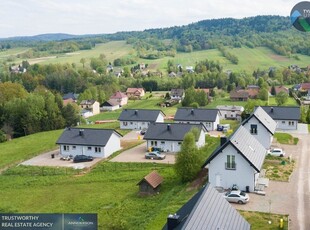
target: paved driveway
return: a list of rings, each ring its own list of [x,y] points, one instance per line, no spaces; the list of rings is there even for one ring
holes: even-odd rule
[[[298,145],[280,145],[280,147],[284,148],[287,153],[297,160],[297,166],[290,178],[290,182],[285,182],[269,181],[269,187],[265,189],[267,196],[263,196],[255,194],[250,194],[250,202],[245,205],[232,204],[238,209],[245,210],[267,212],[271,211],[272,213],[285,214],[289,214],[290,222],[290,229],[302,230],[306,230],[310,229],[310,156],[310,135],[298,135],[294,134],[294,137],[298,137],[299,141]]]
[[[120,154],[109,161],[116,162],[153,162],[170,164],[174,164],[175,160],[175,154],[164,153],[166,156],[167,157],[163,160],[157,160],[145,159],[146,147],[146,142],[144,142],[144,143],[135,147],[125,151]]]
[[[39,155],[23,162],[22,161],[21,165],[36,166],[43,166],[62,167],[71,167],[77,169],[89,168],[90,167],[98,162],[102,160],[102,158],[94,158],[94,160],[90,162],[87,162],[73,163],[73,161],[68,161],[60,160],[60,158],[59,149],[45,153]],[[51,154],[54,154],[55,158],[51,158]]]

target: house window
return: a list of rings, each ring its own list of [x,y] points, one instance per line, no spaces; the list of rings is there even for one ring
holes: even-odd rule
[[[123,125],[126,126],[129,124],[127,122],[123,122]]]
[[[96,153],[100,153],[101,151],[101,147],[95,147],[95,151]]]
[[[183,142],[178,142],[178,145],[181,145],[182,143]]]
[[[76,148],[76,146],[72,146],[72,149],[75,150]]]
[[[157,141],[154,141],[154,145],[157,146]]]
[[[130,122],[131,125],[133,125],[133,122]]]
[[[64,145],[63,148],[64,151],[69,151],[69,146],[68,145]]]
[[[161,144],[165,144],[165,142],[163,141],[161,141]]]
[[[227,162],[225,164],[225,169],[230,170],[236,170],[235,156],[233,155],[227,155]]]
[[[289,126],[294,126],[294,121],[289,121]]]
[[[151,141],[151,145],[153,146],[154,145],[154,141]]]
[[[92,147],[87,147],[87,150],[91,151],[92,149]]]
[[[251,125],[250,133],[253,134],[255,134],[256,136],[257,132],[257,125],[253,124],[255,125]]]
[[[285,121],[282,121],[282,124],[285,124]]]

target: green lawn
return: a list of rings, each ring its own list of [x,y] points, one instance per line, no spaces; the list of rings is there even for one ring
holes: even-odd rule
[[[51,150],[56,148],[56,142],[63,130],[57,130],[53,131],[43,132],[14,139],[10,141],[0,144],[0,170],[10,165],[13,165],[22,161],[30,158],[43,152]]]
[[[70,54],[52,55],[54,58],[41,58],[40,63],[44,64],[55,63],[74,63],[81,68],[80,58],[87,58],[86,66],[89,67],[90,58],[97,57],[101,54],[105,54],[108,61],[113,62],[114,59],[127,56],[136,58],[137,63],[141,63],[152,64],[152,70],[156,70],[158,69],[165,72],[167,68],[167,60],[173,60],[175,64],[180,64],[184,66],[195,66],[195,63],[207,59],[217,61],[223,66],[224,70],[245,71],[251,73],[258,68],[263,69],[269,69],[269,67],[274,67],[281,68],[286,67],[292,64],[296,64],[302,67],[308,66],[310,62],[310,57],[308,56],[298,54],[299,60],[277,55],[271,50],[265,47],[257,47],[253,49],[247,47],[237,48],[227,48],[230,52],[238,57],[239,61],[238,65],[233,64],[224,57],[221,54],[217,49],[198,51],[187,53],[178,52],[175,57],[165,57],[160,59],[152,60],[141,59],[136,57],[136,52],[131,45],[128,44],[124,41],[113,41],[96,45],[96,47],[91,50],[83,50]],[[27,48],[19,48],[15,49],[9,50],[7,54],[0,55],[0,60],[2,56],[8,57],[8,56],[23,52],[27,50]],[[31,63],[38,62],[36,58],[27,60]],[[23,61],[17,59],[16,63]]]
[[[291,135],[287,133],[275,133],[274,136],[280,144],[286,144],[297,145],[297,144],[299,140],[298,138],[295,138]]]
[[[243,211],[239,210],[240,214],[251,224],[251,230],[276,230],[280,229],[279,227],[280,219],[283,219],[284,224],[282,229],[284,230],[288,230],[288,216],[286,215],[272,214],[259,212]],[[271,221],[270,223],[268,222]]]

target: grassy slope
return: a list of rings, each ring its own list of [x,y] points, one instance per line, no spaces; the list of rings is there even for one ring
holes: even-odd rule
[[[57,148],[55,143],[61,134],[62,130],[43,132],[27,136],[16,139],[0,144],[0,169],[5,167],[19,162],[23,160],[28,159],[40,153]]]
[[[265,47],[259,47],[252,49],[245,47],[229,49],[229,51],[237,56],[239,60],[239,64],[237,65],[231,64],[227,59],[223,57],[217,49],[197,51],[190,53],[178,53],[174,58],[170,57],[167,57],[155,60],[137,59],[139,63],[155,64],[155,69],[159,69],[163,71],[166,69],[167,60],[172,60],[177,64],[181,64],[184,66],[194,66],[196,62],[207,59],[216,61],[218,60],[223,66],[225,70],[247,71],[247,72],[251,73],[258,68],[263,69],[269,69],[270,66],[279,68],[286,67],[292,64],[296,64],[302,67],[307,66],[310,62],[310,57],[308,56],[297,54],[300,60],[296,60],[293,58],[289,58],[277,55],[271,50]],[[75,63],[79,66],[82,66],[79,60],[83,57],[87,59],[86,67],[88,66],[91,57],[97,57],[102,53],[106,55],[108,61],[113,62],[114,59],[125,56],[131,55],[135,56],[136,53],[133,49],[131,45],[127,45],[125,41],[115,41],[97,45],[94,49],[90,50],[78,51],[71,55],[59,55],[58,58],[50,59],[41,62],[42,64],[53,63]],[[1,59],[1,52],[0,57]]]

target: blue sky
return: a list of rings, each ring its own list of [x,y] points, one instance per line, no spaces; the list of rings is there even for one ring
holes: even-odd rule
[[[113,33],[119,31],[127,31],[185,25],[197,21],[206,19],[231,17],[236,18],[240,18],[259,15],[278,15],[289,16],[290,12],[294,5],[301,1],[289,0],[193,0],[189,1],[185,0],[0,0],[0,37],[23,36],[34,35],[46,33],[92,34],[105,33]]]

